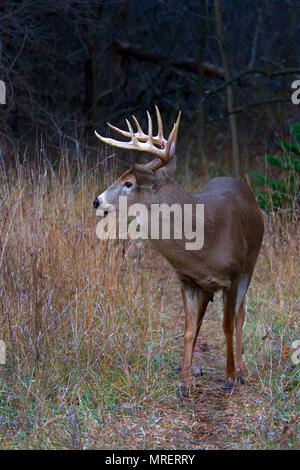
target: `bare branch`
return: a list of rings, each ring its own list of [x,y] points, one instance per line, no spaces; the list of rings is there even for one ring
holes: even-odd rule
[[[234,110],[223,115],[217,118],[211,118],[210,120],[211,122],[225,119],[231,114],[237,114],[245,111],[249,109],[250,108],[266,105],[282,103],[291,103],[291,97],[287,97],[289,98],[284,98],[265,100],[260,102],[252,103]]]
[[[154,54],[146,52],[141,48],[130,44],[125,42],[119,42],[115,41],[113,45],[114,52],[122,55],[135,57],[137,59],[147,61],[154,63],[160,64],[169,63],[167,64],[198,74],[198,66],[197,61],[191,58],[175,59],[169,59],[162,55],[158,54]],[[224,70],[221,68],[210,63],[204,62],[203,67],[204,73],[208,76],[224,79]]]
[[[235,77],[229,80],[228,80],[218,87],[208,90],[203,97],[202,101],[206,100],[208,97],[219,92],[223,90],[228,86],[248,75],[262,75],[270,79],[281,76],[290,75],[295,75],[300,73],[300,69],[296,68],[297,69],[289,69],[276,72],[269,72],[263,69],[259,69],[245,70]]]

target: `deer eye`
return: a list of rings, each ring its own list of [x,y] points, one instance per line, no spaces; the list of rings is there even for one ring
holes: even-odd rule
[[[132,182],[128,181],[127,180],[124,184],[125,187],[129,188],[134,184]]]

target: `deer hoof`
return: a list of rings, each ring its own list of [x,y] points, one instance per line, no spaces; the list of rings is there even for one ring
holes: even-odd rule
[[[224,390],[226,391],[230,391],[234,388],[235,384],[234,380],[232,378],[228,377],[227,377],[225,381],[225,383]]]
[[[198,367],[193,367],[191,370],[191,372],[192,376],[196,376],[203,375],[202,372],[202,370]]]
[[[238,369],[237,370],[237,380],[240,384],[244,385],[245,384],[245,380],[244,379],[242,370]]]
[[[201,369],[198,367],[192,367],[191,370],[191,374],[192,376],[196,376],[203,375],[202,373],[202,369]],[[182,368],[180,364],[175,370],[175,373],[179,374],[180,373]]]
[[[183,384],[179,384],[177,388],[177,397],[180,398],[189,398],[190,396],[191,388],[190,386],[186,386]]]

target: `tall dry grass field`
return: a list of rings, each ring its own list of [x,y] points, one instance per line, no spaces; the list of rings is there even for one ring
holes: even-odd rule
[[[2,168],[0,195],[0,265],[0,339],[6,343],[6,363],[0,366],[0,448],[60,449],[65,448],[191,449],[254,448],[295,448],[299,445],[297,395],[299,391],[299,367],[292,362],[292,342],[299,339],[299,221],[295,215],[274,215],[266,218],[266,234],[249,296],[247,320],[244,330],[247,383],[229,392],[223,389],[223,379],[225,346],[222,328],[221,298],[217,298],[207,312],[195,355],[195,365],[202,365],[201,374],[195,377],[195,387],[190,399],[182,399],[176,395],[177,369],[183,349],[183,310],[178,286],[171,269],[151,247],[149,243],[115,242],[100,241],[95,235],[96,219],[92,207],[93,198],[110,182],[96,170],[76,169],[70,168],[67,156],[63,155],[59,169],[54,171],[50,163],[18,165],[16,170]]]

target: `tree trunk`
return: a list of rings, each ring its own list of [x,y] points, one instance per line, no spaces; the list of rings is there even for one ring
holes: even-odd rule
[[[240,161],[239,156],[238,137],[236,116],[234,113],[234,96],[232,83],[227,86],[227,103],[232,139],[232,167],[233,173],[236,178],[240,178]],[[221,0],[214,0],[215,14],[216,20],[216,24],[221,55],[224,71],[226,81],[230,81],[232,77],[231,76],[230,68],[226,46],[223,21],[222,14],[222,9]]]
[[[207,30],[207,23],[206,19],[207,15],[207,9],[206,0],[201,0],[201,12],[200,31],[198,53],[197,61],[198,71],[197,96],[198,107],[197,124],[197,134],[198,144],[202,157],[203,161],[206,167],[206,160],[205,156],[206,150],[205,127],[204,106],[202,100],[204,92],[204,58],[206,42]]]

